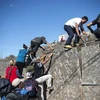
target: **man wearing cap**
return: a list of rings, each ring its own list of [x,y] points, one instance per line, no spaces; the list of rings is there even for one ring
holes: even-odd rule
[[[25,66],[25,61],[26,55],[28,51],[27,52],[27,47],[24,43],[23,46],[24,47],[20,49],[18,55],[16,59],[16,64],[19,70],[19,72],[22,76],[23,69]]]
[[[30,47],[34,52],[34,56],[36,56],[36,53],[39,47],[43,49],[44,51],[45,49],[39,45],[43,44],[47,44],[50,48],[52,51],[53,49],[49,43],[47,42],[46,38],[42,36],[43,37],[37,37],[32,40],[31,39]]]

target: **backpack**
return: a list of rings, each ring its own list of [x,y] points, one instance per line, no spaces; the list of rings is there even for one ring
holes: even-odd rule
[[[38,82],[34,80],[30,79],[29,79],[25,81],[24,84],[24,88],[29,91],[29,96],[32,97],[36,97],[37,96],[38,88]]]
[[[27,92],[26,92],[23,94],[20,93],[22,92],[18,92],[14,91],[6,95],[6,100],[28,100],[29,96]]]
[[[9,80],[4,78],[0,78],[0,96],[5,95],[12,91],[12,85]]]

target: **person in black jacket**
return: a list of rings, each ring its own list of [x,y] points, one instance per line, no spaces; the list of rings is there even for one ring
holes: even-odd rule
[[[41,46],[41,44],[47,44],[50,48],[52,51],[53,49],[49,43],[47,42],[46,38],[42,36],[43,37],[37,37],[32,40],[31,39],[30,48],[31,49],[34,51],[34,56],[36,56],[36,53],[39,47],[42,48],[44,50],[46,50],[42,47]]]
[[[88,24],[87,23],[87,28],[92,32],[90,33],[94,33],[95,37],[99,40],[100,40],[100,13],[97,18]],[[94,25],[97,25],[97,29],[95,30],[94,30],[90,27]]]

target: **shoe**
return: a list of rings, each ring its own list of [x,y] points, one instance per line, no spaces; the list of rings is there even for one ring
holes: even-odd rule
[[[70,45],[65,45],[64,48],[67,48],[72,49],[72,46]]]
[[[79,46],[78,42],[76,45],[77,46]]]
[[[49,93],[50,95],[51,93],[54,89],[54,87],[52,85],[51,87],[48,87],[47,91],[48,89]]]
[[[74,47],[76,47],[80,45],[78,43],[74,43],[73,46]]]

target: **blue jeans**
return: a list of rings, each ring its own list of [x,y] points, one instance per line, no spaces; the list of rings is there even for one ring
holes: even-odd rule
[[[74,43],[78,43],[79,42],[79,38],[76,32],[75,32],[75,28],[74,30],[71,26],[65,25],[64,24],[64,29],[68,34],[69,36],[65,44],[66,45],[71,45],[72,40],[74,36],[75,33],[75,40]]]

